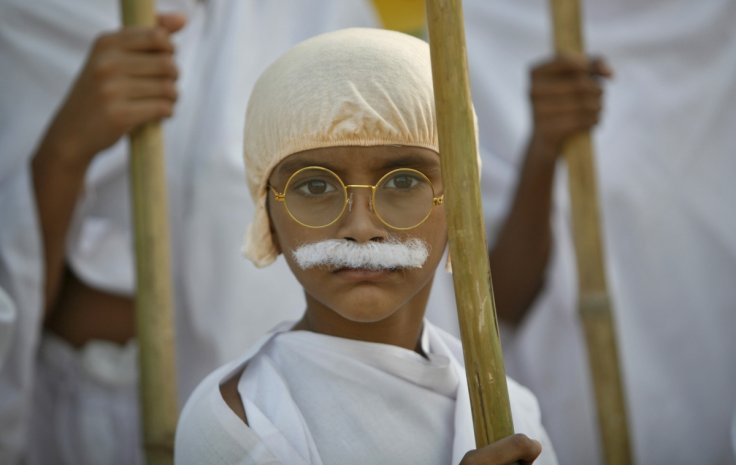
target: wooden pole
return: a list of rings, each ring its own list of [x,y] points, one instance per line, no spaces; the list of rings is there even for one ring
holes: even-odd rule
[[[601,236],[598,194],[591,135],[587,132],[573,137],[566,144],[564,150],[568,170],[573,226],[573,231],[577,262],[579,289],[578,307],[585,334],[590,369],[597,407],[597,414],[604,460],[607,465],[633,465],[633,460],[629,440],[625,399],[619,362],[614,320],[606,282],[603,247]],[[579,0],[551,0],[554,29],[555,48],[558,53],[584,54],[584,47],[581,26],[581,10]]]
[[[427,0],[427,14],[442,171],[450,250],[453,261],[453,277],[477,447],[482,447],[514,433],[493,295],[480,196],[477,145],[467,69],[465,38],[461,0]]]
[[[172,324],[172,303],[168,216],[162,131],[158,122],[145,124],[130,133],[130,182],[135,233],[137,291],[136,298],[136,328],[140,354],[139,359],[140,378],[139,386],[144,448],[147,465],[173,465],[173,445],[178,412],[174,360],[174,334]],[[124,26],[155,26],[156,18],[153,0],[121,0]]]

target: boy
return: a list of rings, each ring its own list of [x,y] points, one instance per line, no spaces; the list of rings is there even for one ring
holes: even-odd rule
[[[509,387],[516,429],[539,439],[543,444],[520,434],[475,451],[471,419],[460,342],[423,320],[434,273],[445,249],[447,238],[428,46],[422,41],[400,33],[367,29],[348,29],[306,40],[281,57],[259,79],[249,101],[245,132],[245,156],[249,187],[256,202],[256,216],[246,236],[245,255],[259,266],[267,266],[282,252],[305,293],[307,308],[300,322],[280,326],[241,358],[210,375],[188,400],[177,430],[176,463],[277,463],[290,464],[423,463],[557,463],[541,424],[535,397],[511,381]]]

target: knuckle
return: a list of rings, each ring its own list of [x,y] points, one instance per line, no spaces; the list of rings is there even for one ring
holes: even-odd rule
[[[565,51],[560,51],[555,57],[555,61],[566,64],[569,63],[574,62],[574,61],[576,57],[573,53]]]
[[[92,75],[98,80],[103,81],[108,79],[115,74],[116,70],[116,64],[113,60],[107,59],[98,59],[93,62],[91,66]]]
[[[117,86],[113,83],[108,82],[102,85],[99,90],[99,94],[103,101],[109,103],[115,101],[119,94],[119,90]]]
[[[155,28],[150,31],[150,40],[153,46],[160,48],[165,48],[169,46],[169,39],[167,34],[163,30],[159,28]]]
[[[519,433],[512,436],[510,440],[514,447],[518,449],[523,449],[527,448],[531,444],[531,440],[524,434]]]
[[[171,116],[173,113],[173,104],[169,102],[160,102],[157,107],[157,112],[160,116],[165,117]]]
[[[585,112],[594,114],[599,112],[598,111],[600,110],[600,105],[596,102],[592,102],[587,100],[582,102],[581,106],[582,108]]]
[[[591,81],[589,77],[587,75],[581,74],[577,74],[573,80],[573,84],[578,88],[582,90],[589,89],[591,85]]]
[[[127,127],[130,118],[130,114],[125,108],[121,106],[116,105],[107,107],[105,111],[109,122],[115,131],[121,132]]]
[[[603,88],[598,79],[594,77],[588,76],[587,78],[587,82],[585,86],[585,90],[590,93],[594,94],[598,92],[602,92]]]
[[[590,85],[581,84],[576,87],[573,92],[577,99],[582,99],[597,98],[593,89]]]
[[[105,33],[107,34],[102,34],[98,36],[95,40],[93,44],[93,50],[104,50],[113,46],[116,41],[116,35],[112,33]]]
[[[461,461],[461,465],[480,465],[479,461],[477,458],[478,454],[476,450],[471,450],[466,453],[463,457]]]
[[[554,88],[547,85],[535,84],[530,88],[529,93],[530,97],[535,100],[541,100],[548,99],[552,94],[553,96],[555,92]]]
[[[567,67],[574,70],[583,71],[588,69],[588,60],[585,56],[577,54],[568,54],[564,56],[564,61]]]
[[[553,115],[557,112],[555,108],[540,104],[536,105],[534,109],[534,113],[541,117],[550,116],[548,115]]]
[[[162,86],[162,91],[165,96],[174,100],[178,98],[178,90],[176,86],[173,81],[165,81]]]
[[[529,64],[529,68],[532,73],[537,71],[541,68],[545,66],[547,62],[543,60],[535,60],[535,61]]]
[[[166,74],[176,78],[178,77],[178,67],[172,55],[167,55],[164,59],[163,57],[162,68]]]

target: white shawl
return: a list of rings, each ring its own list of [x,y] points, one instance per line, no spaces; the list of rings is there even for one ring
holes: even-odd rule
[[[428,358],[396,346],[343,339],[304,331],[287,332],[288,324],[266,337],[240,360],[219,369],[202,383],[189,400],[182,414],[177,432],[175,460],[177,464],[264,464],[273,463],[317,465],[335,463],[458,463],[465,453],[474,448],[471,414],[460,343],[456,338],[426,322],[421,344]],[[541,441],[545,450],[536,464],[556,464],[556,458],[541,423],[537,401],[529,391],[508,379],[515,429]],[[248,363],[238,387],[251,428],[242,423],[225,403],[219,391],[219,384]]]

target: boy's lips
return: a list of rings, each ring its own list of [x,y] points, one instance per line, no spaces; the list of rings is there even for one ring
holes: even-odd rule
[[[334,270],[332,273],[345,279],[358,281],[373,280],[380,279],[399,270],[396,269],[385,269],[387,268],[379,269],[355,268],[344,267]]]

